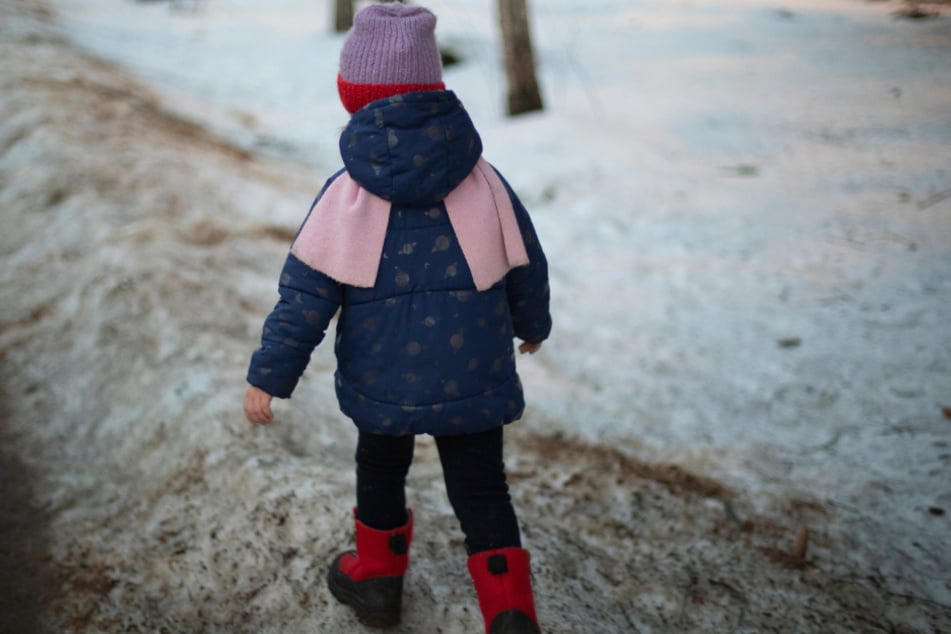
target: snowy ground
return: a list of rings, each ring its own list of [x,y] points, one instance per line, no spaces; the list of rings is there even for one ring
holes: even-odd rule
[[[434,0],[441,40],[465,60],[445,73],[483,133],[487,157],[502,169],[529,206],[552,263],[556,331],[541,355],[520,361],[531,408],[509,435],[509,463],[546,632],[936,632],[951,629],[951,420],[941,412],[951,401],[951,20],[894,20],[895,3],[854,0],[546,1],[532,3],[547,113],[505,120],[490,1]],[[198,12],[117,0],[58,0],[51,4],[4,0],[0,2],[0,365],[1,631],[351,632],[357,625],[322,586],[324,565],[349,542],[353,429],[335,409],[329,348],[320,349],[296,397],[280,406],[275,427],[251,430],[240,414],[244,368],[268,308],[288,242],[319,184],[337,167],[336,135],[346,120],[333,86],[340,37],[328,34],[328,8],[311,0],[208,0]],[[420,439],[410,498],[419,520],[402,632],[478,632],[479,618],[431,441]],[[789,554],[803,526],[811,532],[805,559]]]

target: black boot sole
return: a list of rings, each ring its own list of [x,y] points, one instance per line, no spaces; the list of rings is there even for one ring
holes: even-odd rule
[[[381,628],[392,627],[400,624],[403,583],[403,577],[380,577],[356,582],[339,570],[339,561],[347,553],[343,553],[336,558],[328,571],[327,580],[330,591],[337,600],[353,609],[358,620],[363,625],[373,628]]]
[[[540,629],[536,623],[532,621],[528,615],[518,610],[511,610],[501,613],[496,616],[492,622],[489,634],[540,634]]]

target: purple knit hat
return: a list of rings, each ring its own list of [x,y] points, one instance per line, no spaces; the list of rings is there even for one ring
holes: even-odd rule
[[[443,90],[441,62],[435,39],[436,16],[425,8],[393,2],[368,6],[356,15],[353,26],[342,49],[338,79],[338,89],[345,108],[352,113],[372,101],[397,94],[422,90]]]

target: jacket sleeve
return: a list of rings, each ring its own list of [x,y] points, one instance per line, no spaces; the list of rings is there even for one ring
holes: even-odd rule
[[[264,323],[261,346],[253,353],[247,378],[248,382],[275,397],[289,398],[309,362],[313,349],[321,342],[332,318],[341,304],[343,292],[340,284],[327,276],[312,269],[292,254],[288,254],[281,276],[279,288],[280,299]]]
[[[505,183],[512,201],[518,223],[529,259],[529,264],[514,269],[507,274],[506,279],[507,294],[516,337],[528,342],[537,343],[547,339],[551,331],[552,323],[550,312],[550,292],[547,260],[528,213],[509,185]]]

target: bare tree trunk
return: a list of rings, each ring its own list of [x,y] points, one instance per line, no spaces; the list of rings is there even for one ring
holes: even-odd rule
[[[335,32],[342,33],[348,31],[352,26],[354,18],[354,5],[353,0],[336,0],[335,5]]]
[[[502,34],[504,61],[508,86],[507,103],[507,113],[512,116],[527,112],[542,110],[543,105],[537,81],[534,56],[529,27],[527,0],[498,0],[499,19]]]

